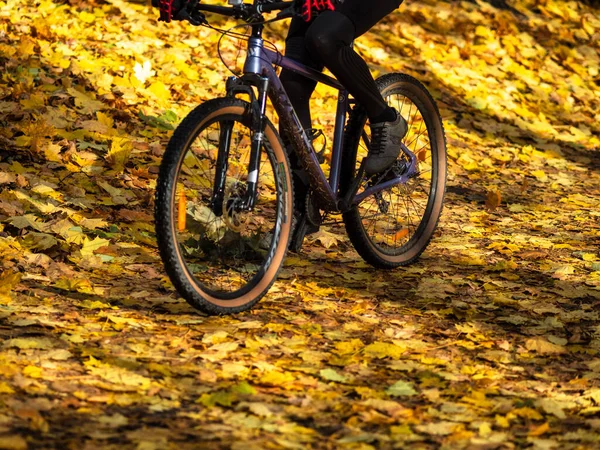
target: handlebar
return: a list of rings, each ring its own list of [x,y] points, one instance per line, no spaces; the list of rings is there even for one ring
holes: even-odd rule
[[[293,15],[292,7],[293,1],[282,1],[280,2],[257,4],[243,3],[229,7],[223,6],[204,4],[200,3],[195,6],[194,11],[190,15],[194,19],[194,12],[198,12],[201,16],[203,12],[209,12],[242,19],[250,23],[261,17],[262,13],[272,12],[277,10],[282,11],[277,17],[279,19],[290,17]],[[198,23],[191,22],[195,24],[207,23],[203,16]],[[287,9],[289,11],[283,11]]]

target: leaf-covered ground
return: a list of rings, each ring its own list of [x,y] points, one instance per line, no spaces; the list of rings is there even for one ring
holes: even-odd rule
[[[511,4],[520,13],[498,10],[486,3],[409,1],[356,44],[375,72],[405,71],[423,80],[439,103],[447,130],[450,164],[447,204],[435,239],[418,263],[388,273],[371,269],[354,252],[340,227],[330,226],[308,240],[301,254],[291,256],[271,292],[250,312],[231,317],[203,317],[175,295],[158,258],[152,221],[153,197],[157,168],[172,127],[198,103],[223,93],[224,66],[217,60],[217,32],[181,24],[159,24],[147,6],[121,0],[92,1],[0,0],[0,427],[0,448],[144,449],[463,448],[593,449],[600,443],[600,154],[600,22],[598,11],[573,1],[529,0]],[[334,102],[331,91],[318,89],[314,102],[320,127],[330,129]],[[268,34],[281,50],[285,25],[277,23]],[[226,58],[236,59],[236,41],[223,42]]]

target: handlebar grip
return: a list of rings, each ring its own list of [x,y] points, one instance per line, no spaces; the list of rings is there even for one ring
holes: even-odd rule
[[[215,13],[227,16],[234,16],[239,13],[239,10],[234,7],[229,7],[214,5],[204,4],[200,3],[197,7],[197,10]],[[283,10],[291,6],[294,3],[291,1],[281,1],[283,2],[268,3],[262,4],[258,7],[260,12],[269,12],[279,10]]]
[[[283,10],[279,12],[276,16],[277,19],[282,19],[291,18],[295,16],[297,14],[290,8],[285,9],[287,10]]]
[[[279,2],[263,4],[260,7],[261,11],[265,12],[269,12],[277,10],[282,10],[293,4],[293,2],[287,1],[282,1],[284,2]]]
[[[198,10],[203,11],[215,13],[227,16],[233,16],[235,13],[234,9],[230,7],[227,7],[215,5],[209,5],[200,3],[197,8]]]

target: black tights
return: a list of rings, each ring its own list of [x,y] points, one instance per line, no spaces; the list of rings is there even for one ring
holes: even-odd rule
[[[351,47],[352,41],[367,31],[383,18],[399,6],[402,0],[347,0],[336,6],[336,11],[327,11],[320,14],[312,22],[306,23],[300,18],[292,19],[286,42],[285,55],[304,64],[321,71],[325,65],[366,110],[370,120],[374,122],[387,112],[388,107],[378,90],[366,63]],[[280,78],[294,108],[304,128],[311,128],[311,117],[309,103],[310,97],[316,86],[316,82],[288,70],[283,69]],[[308,187],[308,179],[306,173],[302,170],[294,152],[289,153],[293,173],[296,210],[303,211]],[[393,116],[384,120],[393,120]]]
[[[309,23],[304,22],[301,18],[293,18],[286,41],[286,56],[319,70],[326,66],[366,110],[371,120],[381,115],[388,107],[378,90],[366,63],[352,48],[351,44],[354,39],[363,34],[400,5],[401,0],[345,0],[344,3],[338,4],[335,11],[326,11],[318,15],[316,19]],[[304,128],[311,128],[311,118],[309,104],[310,97],[316,86],[315,82],[291,71],[283,69],[280,78]]]

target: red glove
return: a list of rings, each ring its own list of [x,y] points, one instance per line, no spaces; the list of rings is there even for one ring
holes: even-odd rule
[[[334,6],[330,0],[304,0],[304,4],[303,4],[301,12],[303,17],[306,22],[309,22],[312,18],[312,12],[317,11],[334,10]]]
[[[160,16],[159,20],[166,22],[171,22],[171,20],[180,20],[186,17],[181,17],[180,14],[183,11],[185,14],[185,10],[190,0],[152,0],[153,6],[158,6],[160,9]]]

